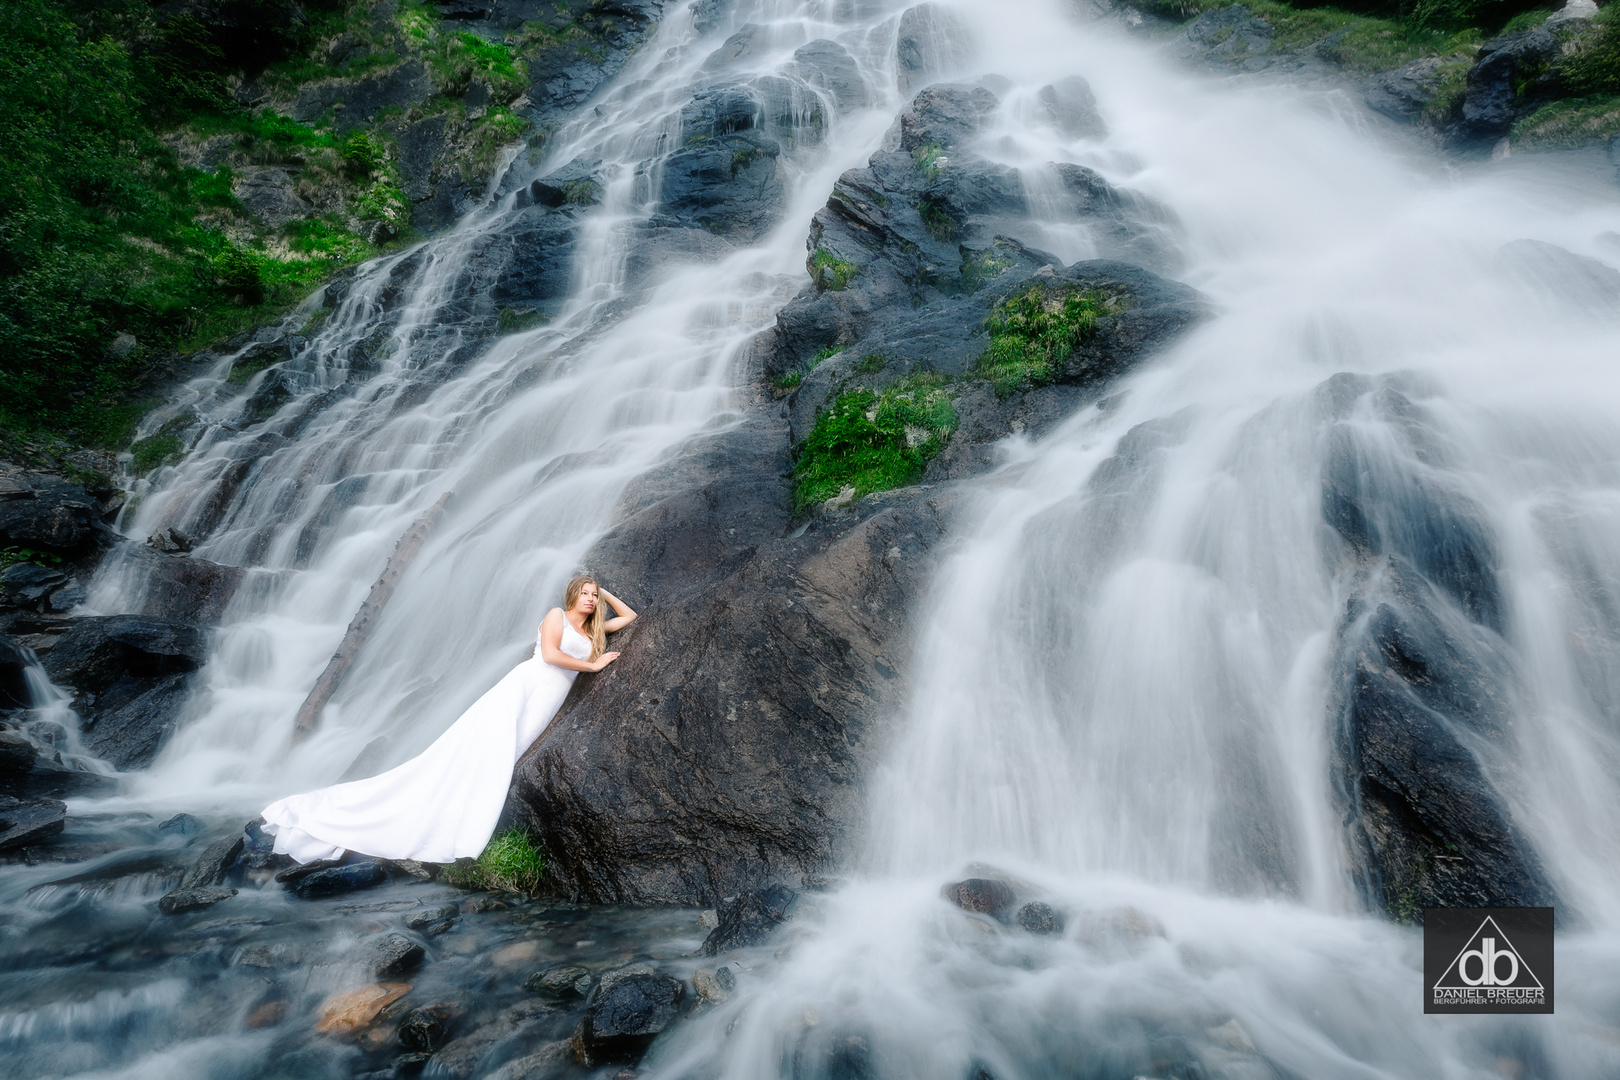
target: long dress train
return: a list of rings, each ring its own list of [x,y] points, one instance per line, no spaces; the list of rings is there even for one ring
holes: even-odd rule
[[[515,762],[543,731],[565,699],[577,673],[544,662],[537,642],[535,657],[517,666],[479,699],[422,754],[380,775],[281,799],[264,809],[265,831],[275,836],[274,849],[302,863],[341,857],[346,851],[384,858],[443,863],[480,854],[491,837],[504,804]],[[590,656],[591,642],[565,619],[560,650],[582,661]]]

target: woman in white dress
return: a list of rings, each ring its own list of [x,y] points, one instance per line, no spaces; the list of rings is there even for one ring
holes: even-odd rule
[[[263,811],[264,831],[275,836],[274,849],[302,863],[339,858],[348,852],[384,858],[442,863],[480,855],[491,837],[503,807],[515,762],[544,730],[564,700],[578,671],[600,671],[620,656],[605,650],[605,635],[629,625],[638,615],[586,574],[569,581],[562,608],[551,609],[540,624],[535,657],[520,664],[478,700],[422,754],[381,775],[278,800]]]

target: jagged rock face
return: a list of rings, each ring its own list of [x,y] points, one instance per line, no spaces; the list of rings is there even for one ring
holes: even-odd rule
[[[84,618],[76,621],[41,661],[54,683],[81,692],[75,707],[85,719],[84,741],[89,750],[122,770],[147,766],[176,724],[189,687],[190,677],[207,659],[205,633],[197,626],[168,620],[128,615]]]
[[[828,870],[847,852],[863,803],[862,784],[904,699],[912,622],[958,498],[952,486],[921,486],[868,496],[845,510],[820,513],[795,532],[790,488],[791,452],[824,401],[854,376],[848,359],[870,348],[892,353],[877,382],[917,369],[964,373],[986,346],[978,329],[991,305],[1034,280],[1115,288],[1132,299],[1068,362],[1058,386],[1001,400],[961,384],[964,446],[931,480],[971,475],[992,461],[987,448],[1027,415],[1033,427],[1065,417],[1087,395],[1189,326],[1203,311],[1195,292],[1123,263],[1089,262],[1070,267],[1003,234],[1028,223],[1019,175],[972,155],[969,143],[996,100],[984,89],[947,86],[921,92],[869,168],[848,173],[813,227],[811,245],[860,267],[839,289],[810,289],[789,305],[758,347],[760,373],[771,379],[830,343],[860,343],[820,365],[787,403],[757,402],[742,425],[699,441],[627,491],[617,526],[587,555],[587,564],[643,614],[614,646],[625,655],[602,674],[581,676],[558,718],[516,767],[507,820],[530,828],[546,842],[551,884],[585,900],[701,904]],[[1092,218],[1129,230],[1128,200],[1088,173]],[[919,208],[927,198],[958,224],[949,240],[931,234]],[[1072,85],[1063,100],[1086,100]]]
[[[1339,374],[1318,390],[1319,405],[1329,419],[1322,500],[1323,515],[1342,547],[1349,599],[1342,617],[1333,674],[1338,693],[1336,737],[1339,799],[1351,825],[1352,853],[1368,905],[1411,919],[1425,906],[1535,906],[1553,903],[1553,892],[1491,778],[1510,750],[1515,707],[1496,548],[1483,514],[1464,494],[1446,489],[1431,471],[1414,471],[1342,422],[1362,398],[1401,433],[1414,460],[1435,463],[1442,452],[1423,409],[1394,381]]]

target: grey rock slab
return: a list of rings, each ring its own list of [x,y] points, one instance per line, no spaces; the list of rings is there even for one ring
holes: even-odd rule
[[[66,819],[65,803],[51,799],[20,799],[8,796],[0,796],[0,851],[7,851],[40,842],[63,831]]]
[[[525,980],[524,990],[557,998],[572,998],[583,997],[590,989],[593,979],[588,969],[576,966],[564,966],[545,970],[534,973]]]
[[[386,873],[377,861],[365,861],[353,864],[324,868],[297,879],[290,887],[295,894],[304,899],[319,899],[381,884],[387,880]]]
[[[425,949],[420,943],[398,934],[387,934],[370,944],[370,965],[375,976],[380,979],[392,978],[413,970],[421,965],[425,956]]]
[[[190,867],[182,878],[178,888],[185,890],[219,885],[224,881],[244,848],[245,836],[239,832],[231,836],[224,837],[211,843]]]

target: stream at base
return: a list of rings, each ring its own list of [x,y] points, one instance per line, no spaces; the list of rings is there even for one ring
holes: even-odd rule
[[[518,209],[509,193],[444,237],[366,271],[308,348],[309,388],[341,387],[358,343],[391,340],[387,364],[313,420],[238,426],[240,399],[222,399],[187,463],[156,478],[129,533],[215,516],[202,556],[267,572],[229,612],[192,714],[152,767],[115,798],[74,800],[55,862],[0,866],[0,1074],[33,1077],[615,1076],[566,1053],[584,1006],[524,990],[530,973],[576,963],[594,976],[642,962],[683,979],[730,964],[736,988],[707,996],[657,1040],[637,1076],[705,1080],[1354,1078],[1604,1080],[1620,1070],[1620,381],[1612,368],[1620,307],[1620,198],[1609,166],[1585,155],[1457,164],[1403,145],[1341,92],[1198,77],[1058,4],[950,5],[931,63],[994,88],[1002,104],[977,150],[1019,169],[1073,160],[1170,209],[1185,279],[1212,300],[1213,318],[1041,440],[1008,439],[1000,468],[972,484],[956,542],[937,570],[911,669],[912,696],[876,777],[861,849],[829,892],[806,892],[770,944],[702,959],[699,911],[581,908],[502,896],[500,908],[405,873],[363,892],[305,901],[251,868],[232,880],[240,894],[205,911],[160,918],[154,907],[201,851],[276,796],[337,780],[369,745],[375,769],[413,755],[518,657],[531,625],[635,481],[688,438],[737,418],[747,342],[801,286],[804,226],[841,171],[864,162],[901,106],[893,50],[900,5],[755,3],[701,37],[683,4],[607,95],[596,120],[563,131],[543,170],[590,157],[606,180],[602,205],[583,215],[577,281],[547,327],[504,339],[458,368],[469,266]],[[1349,771],[1350,721],[1382,625],[1429,627],[1491,689],[1464,741],[1559,912],[1555,1016],[1424,1016],[1421,930],[1367,912],[1400,905],[1399,887],[1369,871],[1371,791]],[[703,57],[748,21],[771,27],[736,78],[782,106],[784,208],[780,222],[713,262],[673,260],[650,280],[626,270],[655,205],[661,141],[689,100],[720,81]],[[453,1001],[458,1052],[415,1060],[385,1012],[371,1044],[312,1031],[330,995],[374,982],[369,949],[400,933],[425,950],[400,1010]],[[292,716],[403,528],[447,489],[458,494],[314,739],[285,753]],[[823,36],[847,47],[872,104],[840,114],[812,83],[788,79],[795,48]],[[1066,139],[1032,107],[1042,86],[1078,72],[1092,83],[1109,136]],[[1036,928],[949,905],[941,887],[972,877],[1001,879],[1054,917]],[[1093,253],[1083,224],[1041,220],[1039,245],[1068,261]],[[91,599],[110,612],[138,586],[112,569]],[[249,480],[220,495],[227,464],[270,442]],[[453,902],[438,934],[406,921]]]

